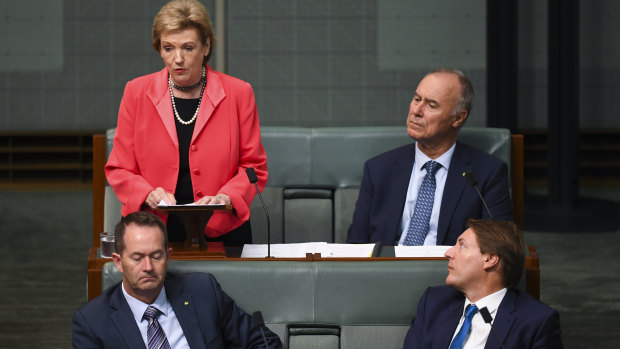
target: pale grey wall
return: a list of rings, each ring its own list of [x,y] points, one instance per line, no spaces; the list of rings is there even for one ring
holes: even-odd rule
[[[518,65],[519,69],[518,80],[518,108],[519,126],[523,128],[546,128],[548,89],[547,68],[547,6],[546,1],[528,0],[519,2],[518,7],[519,24],[518,33]]]
[[[20,0],[16,1],[2,1],[0,8],[0,43],[8,43],[0,47],[0,89],[0,130],[100,130],[115,126],[118,109],[125,84],[132,78],[158,70],[163,67],[161,60],[151,46],[151,29],[154,16],[166,0]],[[204,1],[208,9],[213,8],[213,1]]]
[[[581,51],[580,60],[581,71],[580,108],[580,125],[592,128],[599,128],[620,127],[620,118],[618,114],[618,108],[620,100],[620,2],[615,0],[595,0],[593,1],[582,1],[580,16],[581,23],[580,38]]]
[[[461,67],[471,78],[478,93],[470,125],[484,125],[486,119],[485,0],[231,0],[227,2],[227,67],[229,73],[251,82],[255,89],[262,125],[328,126],[351,125],[395,125],[403,123],[412,93],[424,72],[436,65]],[[165,0],[20,0],[0,4],[0,115],[0,130],[58,130],[103,129],[115,126],[118,107],[125,83],[132,78],[161,69],[161,61],[150,45],[152,19]],[[619,128],[614,106],[619,95],[620,2],[612,0],[582,1],[581,18],[581,124],[583,128]],[[546,126],[546,39],[547,10],[545,1],[519,0],[519,128],[542,128]],[[216,0],[205,0],[206,7],[213,13]]]
[[[616,111],[620,94],[620,2],[613,0],[593,0],[580,2],[580,101],[580,127],[588,129],[620,128],[620,120]],[[546,1],[519,1],[519,125],[523,128],[546,128],[547,95],[547,18],[548,14]]]
[[[485,0],[458,2],[451,0],[380,0],[374,1],[362,0],[318,1],[298,0],[274,1],[235,0],[228,4],[228,67],[231,74],[252,82],[255,88],[262,124],[271,125],[322,126],[355,125],[403,125],[413,93],[421,77],[433,67],[444,66],[461,68],[472,79],[478,96],[469,124],[473,126],[484,125],[486,120],[485,51]]]

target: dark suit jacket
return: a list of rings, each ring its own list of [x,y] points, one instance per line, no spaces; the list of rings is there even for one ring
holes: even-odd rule
[[[561,339],[559,313],[523,292],[509,288],[497,311],[493,326],[506,349],[513,348],[525,349],[532,348],[541,348],[550,349],[563,348],[563,344]],[[462,315],[465,299],[462,293],[451,287],[445,286],[428,288],[418,303],[417,313],[407,334],[404,343],[404,349],[423,348],[427,349],[434,348],[447,349]],[[490,349],[500,348],[497,338],[494,334],[490,332],[485,348]]]
[[[198,273],[180,275],[168,274],[165,283],[166,294],[191,348],[265,348],[260,330],[250,316],[240,308],[235,303],[220,287],[216,280],[211,274]],[[85,305],[74,313],[72,339],[74,348],[146,348],[129,306],[122,293],[121,282],[108,289],[101,295]],[[278,336],[265,328],[265,332],[270,348],[283,348]]]
[[[500,220],[512,220],[512,205],[509,190],[507,165],[500,159],[467,145],[457,142],[451,161],[446,180],[440,208],[437,236],[437,245],[454,245],[459,235],[464,231],[467,218],[490,218],[475,189],[470,186],[462,173],[468,171],[473,171],[478,180],[478,187],[494,218]],[[348,233],[347,243],[370,243],[380,241],[385,245],[392,246],[401,235],[400,224],[405,204],[407,192],[415,156],[415,143],[386,152],[367,161],[365,165],[363,178],[352,224]]]

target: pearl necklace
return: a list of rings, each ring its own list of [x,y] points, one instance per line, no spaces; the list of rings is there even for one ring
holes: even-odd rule
[[[182,86],[176,85],[173,81],[172,84],[175,89],[177,89],[183,91],[188,91],[196,88],[199,87],[206,78],[206,71],[204,65],[202,68],[202,75],[200,79],[196,84],[188,86]]]
[[[205,69],[203,66],[203,75],[200,81],[201,83],[204,78],[204,83],[202,86],[199,98],[198,106],[193,116],[189,121],[185,121],[180,117],[176,108],[172,87],[175,86],[172,81],[170,74],[169,76],[169,89],[171,97],[172,104],[175,117],[178,122],[184,125],[189,125],[193,123],[196,119],[198,115],[199,110],[202,98],[207,83]]]

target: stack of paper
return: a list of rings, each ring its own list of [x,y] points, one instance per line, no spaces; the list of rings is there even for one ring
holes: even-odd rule
[[[346,258],[357,257],[370,257],[376,244],[337,244],[322,242],[312,242],[308,243],[271,244],[271,256],[278,258],[305,258],[306,253],[321,253],[321,257],[325,258],[334,257]],[[243,250],[241,258],[263,258],[267,256],[267,244],[245,244]]]
[[[398,257],[444,257],[445,253],[451,246],[395,246],[395,256]]]

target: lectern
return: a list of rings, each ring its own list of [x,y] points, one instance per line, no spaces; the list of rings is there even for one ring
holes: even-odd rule
[[[161,205],[156,209],[167,214],[173,214],[179,217],[183,223],[186,233],[186,239],[183,243],[183,248],[189,249],[193,247],[195,241],[200,249],[207,249],[207,243],[204,234],[205,228],[209,220],[215,211],[230,212],[232,211],[232,205],[193,205],[189,205]]]

